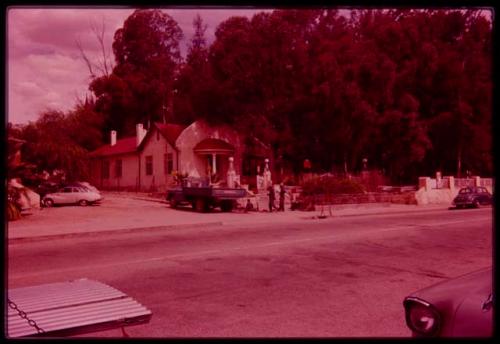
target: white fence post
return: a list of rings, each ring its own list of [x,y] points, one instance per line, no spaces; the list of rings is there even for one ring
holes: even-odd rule
[[[453,176],[449,176],[449,187],[452,194],[454,194],[455,188],[455,180]]]
[[[474,185],[477,187],[481,186],[481,183],[480,176],[475,176],[473,177],[474,179]]]

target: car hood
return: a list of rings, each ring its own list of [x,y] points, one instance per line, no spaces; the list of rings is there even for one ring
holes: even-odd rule
[[[454,278],[441,282],[419,290],[409,295],[421,299],[436,305],[443,303],[452,303],[456,305],[461,303],[468,295],[475,294],[481,294],[488,295],[492,290],[492,276],[493,272],[491,267],[488,267]]]

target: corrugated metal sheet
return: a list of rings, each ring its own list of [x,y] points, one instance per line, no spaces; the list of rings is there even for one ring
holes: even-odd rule
[[[49,284],[8,290],[8,298],[16,304],[19,309],[27,313],[28,317],[36,322],[38,326],[48,333],[56,331],[75,329],[92,325],[115,323],[119,326],[129,325],[138,322],[148,322],[152,314],[149,310],[133,299],[122,292],[101,282],[85,279],[73,281]],[[27,320],[20,317],[18,312],[8,307],[8,333],[10,337],[18,337],[38,334],[36,328],[29,325]]]

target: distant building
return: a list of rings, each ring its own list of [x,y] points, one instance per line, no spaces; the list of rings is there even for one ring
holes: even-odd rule
[[[256,182],[257,166],[264,163],[264,159],[270,157],[271,151],[266,145],[259,143],[248,145],[249,139],[253,143],[254,139],[243,138],[238,132],[228,126],[211,126],[201,120],[195,122],[188,126],[173,124],[154,123],[149,130],[145,130],[142,124],[137,124],[135,136],[118,139],[116,131],[111,131],[110,138],[110,143],[99,148],[91,153],[90,172],[90,182],[101,189],[109,189],[141,191],[163,191],[174,182],[174,173],[186,174],[192,177],[206,178],[212,180],[225,180],[229,164],[228,157],[233,157],[236,174],[240,176],[241,183],[254,186]]]

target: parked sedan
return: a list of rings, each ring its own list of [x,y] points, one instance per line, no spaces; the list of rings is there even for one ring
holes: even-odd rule
[[[50,207],[54,205],[77,204],[84,206],[97,203],[102,200],[102,196],[97,192],[92,191],[86,188],[73,186],[67,186],[60,189],[58,192],[46,194],[42,200],[42,204],[47,207]]]
[[[452,204],[458,208],[467,207],[478,207],[482,205],[490,205],[492,202],[492,196],[489,192],[485,187],[465,187],[460,190],[457,196],[453,200]]]
[[[413,293],[405,298],[403,302],[407,325],[412,331],[413,337],[491,337],[493,333],[493,324],[492,315],[493,309],[492,268],[487,268],[436,284]]]
[[[80,187],[96,193],[100,193],[100,191],[95,187],[87,182],[74,182],[63,186],[76,187]]]

